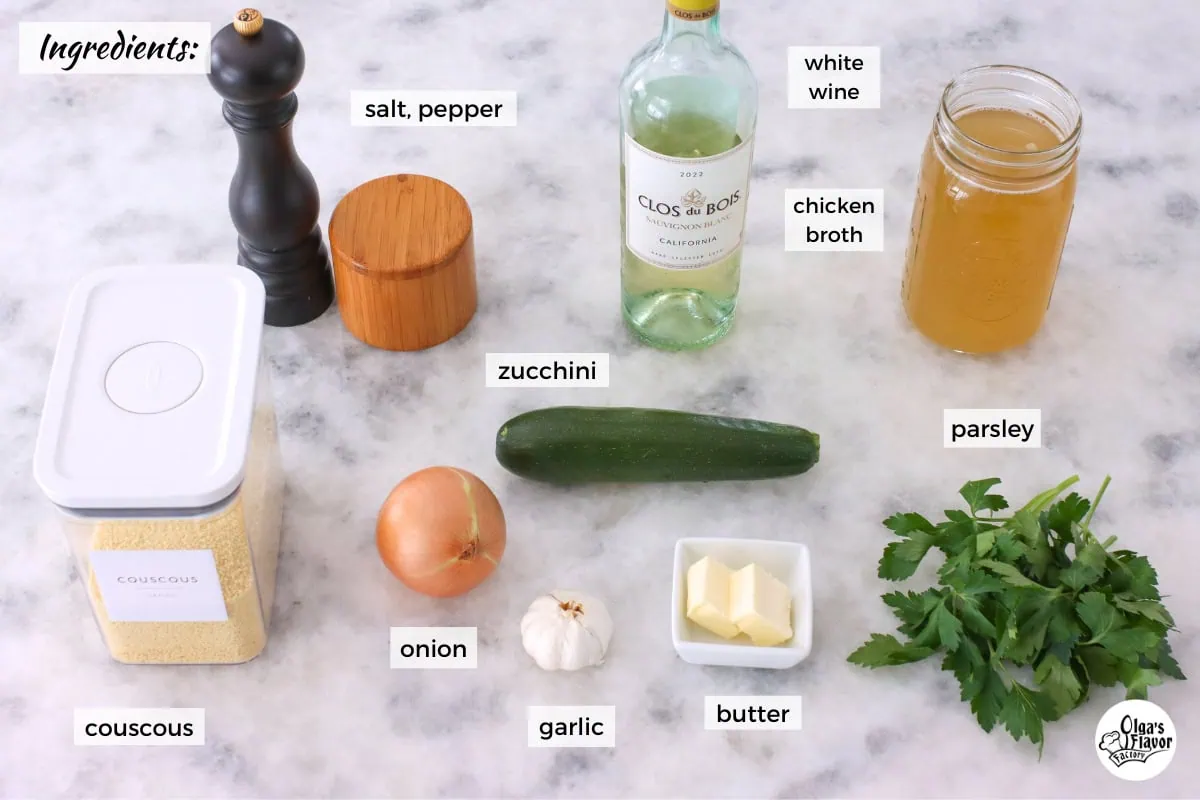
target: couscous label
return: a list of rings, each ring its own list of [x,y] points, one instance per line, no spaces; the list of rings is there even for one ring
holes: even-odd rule
[[[228,618],[214,556],[212,550],[95,550],[90,555],[92,571],[96,579],[108,619],[114,622],[226,622]]]

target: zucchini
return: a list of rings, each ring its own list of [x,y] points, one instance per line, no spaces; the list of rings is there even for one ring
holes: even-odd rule
[[[777,423],[659,409],[561,406],[534,410],[514,417],[502,425],[496,437],[496,458],[505,469],[524,478],[558,484],[755,480],[798,475],[812,468],[819,460],[819,435],[802,428]]]

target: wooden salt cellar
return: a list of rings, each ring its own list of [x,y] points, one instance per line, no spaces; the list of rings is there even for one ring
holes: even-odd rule
[[[319,199],[316,182],[294,150],[291,128],[299,103],[294,91],[305,69],[304,50],[293,31],[275,20],[266,19],[255,9],[244,9],[212,38],[210,83],[224,99],[224,117],[237,136],[239,158],[229,193],[229,209],[238,236],[238,263],[254,271],[263,281],[267,294],[265,323],[274,326],[292,326],[306,323],[321,315],[333,302],[333,284],[328,255],[318,223]]]
[[[476,311],[477,302],[472,217],[467,201],[451,186],[439,180],[421,175],[394,175],[376,178],[352,190],[336,206],[328,227],[340,313],[346,327],[354,336],[374,347],[398,352],[426,349],[450,339],[464,329]]]

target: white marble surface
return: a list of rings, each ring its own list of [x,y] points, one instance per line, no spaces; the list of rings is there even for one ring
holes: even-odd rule
[[[223,25],[237,5],[215,0],[6,0],[0,14],[0,215],[5,227],[0,290],[0,795],[7,797],[808,797],[1181,797],[1200,794],[1200,697],[1192,683],[1172,683],[1151,693],[1174,716],[1183,748],[1168,771],[1148,784],[1121,783],[1102,769],[1090,745],[1096,721],[1118,694],[1106,691],[1051,730],[1044,758],[1000,733],[984,735],[935,664],[870,674],[843,659],[870,631],[892,629],[874,564],[887,537],[879,521],[895,510],[945,508],[964,479],[999,474],[1013,494],[1029,494],[1078,471],[1089,489],[1113,474],[1102,523],[1155,562],[1180,627],[1175,646],[1184,670],[1200,674],[1200,316],[1200,75],[1194,61],[1200,6],[1190,0],[1131,2],[728,0],[725,27],[757,69],[763,94],[740,317],[731,338],[707,353],[668,356],[634,345],[618,319],[616,80],[626,60],[660,26],[659,0],[582,3],[499,0],[275,1],[263,11],[292,25],[308,49],[295,139],[321,185],[324,222],[337,199],[356,184],[386,172],[427,172],[457,185],[475,209],[481,306],[470,328],[453,342],[418,355],[374,352],[348,336],[334,311],[308,327],[268,333],[289,486],[275,628],[266,654],[242,667],[137,668],[109,661],[57,535],[37,528],[42,507],[29,468],[44,386],[68,287],[91,269],[128,262],[233,261],[235,238],[224,203],[236,153],[216,96],[202,77],[17,77],[15,49],[17,20],[202,18]],[[1077,208],[1048,324],[1031,348],[999,359],[971,360],[936,351],[906,326],[896,298],[916,164],[941,86],[962,68],[995,62],[1028,64],[1054,74],[1080,95],[1087,116]],[[492,458],[494,430],[511,413],[549,403],[662,405],[801,423],[823,434],[823,462],[804,478],[752,485],[551,490],[508,477]],[[678,535],[732,535],[801,539],[814,552],[816,616],[813,656],[791,672],[690,667],[673,654],[667,621],[672,547]],[[404,591],[381,566],[372,543],[375,511],[391,486],[409,472],[437,462],[470,468],[494,487],[509,516],[510,548],[496,577],[464,600],[434,602]],[[618,627],[608,665],[581,675],[542,674],[520,650],[516,624],[531,598],[552,587],[583,588],[608,598]],[[351,129],[346,106],[352,88],[508,88],[520,91],[521,125],[514,129]],[[785,187],[882,187],[887,191],[886,254],[784,254],[782,198]],[[884,47],[882,111],[787,111],[784,48],[799,44],[864,44]],[[71,709],[86,706],[199,706],[207,709],[208,744],[201,748],[74,748]],[[611,351],[610,390],[484,390],[485,352]],[[1039,451],[944,451],[940,438],[943,407],[1041,407],[1047,444]],[[389,671],[389,625],[478,625],[484,649],[476,672]],[[620,722],[616,750],[527,750],[524,707],[531,704],[615,704]],[[743,735],[702,731],[705,694],[802,694],[804,732]]]

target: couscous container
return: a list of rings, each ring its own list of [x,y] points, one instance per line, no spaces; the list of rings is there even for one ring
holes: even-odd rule
[[[273,600],[280,535],[283,486],[275,417],[262,343],[265,294],[261,279],[243,267],[201,265],[115,268],[92,273],[78,284],[70,297],[48,385],[34,461],[35,478],[54,508],[111,657],[125,663],[237,663],[253,659],[265,647]]]

